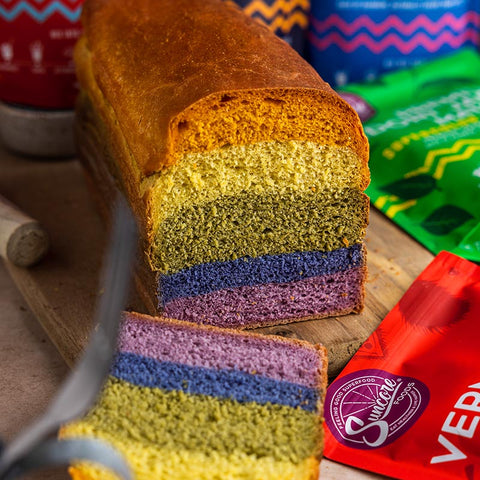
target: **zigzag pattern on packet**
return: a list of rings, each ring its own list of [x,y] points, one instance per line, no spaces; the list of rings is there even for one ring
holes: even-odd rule
[[[372,80],[382,73],[419,64],[436,56],[447,54],[464,46],[480,46],[480,0],[461,0],[453,6],[444,0],[427,3],[417,1],[371,7],[371,2],[353,1],[324,0],[320,2],[313,2],[308,41],[308,51],[311,61],[325,80],[336,86],[359,81]]]
[[[417,16],[410,22],[406,23],[402,18],[397,15],[390,15],[382,21],[376,22],[367,15],[361,15],[350,22],[348,22],[336,13],[329,16],[323,21],[313,18],[312,23],[315,30],[320,34],[326,33],[331,29],[335,29],[345,36],[351,36],[357,34],[362,28],[374,36],[380,36],[386,34],[390,29],[402,35],[409,36],[423,30],[432,35],[440,33],[446,29],[458,33],[471,26],[478,28],[480,27],[480,13],[472,10],[458,18],[449,12],[443,15],[438,21],[434,21],[425,14],[421,14]]]
[[[327,50],[330,46],[335,46],[348,53],[354,52],[362,47],[366,48],[371,52],[375,54],[380,54],[392,47],[402,54],[406,55],[411,53],[417,49],[422,48],[428,52],[435,53],[444,46],[449,46],[456,49],[468,43],[475,43],[478,36],[478,31],[473,29],[467,29],[456,35],[446,31],[435,38],[432,38],[422,32],[417,33],[410,38],[406,39],[401,38],[399,35],[392,33],[381,39],[375,39],[365,33],[361,33],[350,40],[344,38],[336,32],[329,33],[323,38],[318,38],[314,36],[311,40],[312,44],[317,48],[321,50]]]
[[[271,30],[288,43],[300,53],[304,51],[305,36],[309,23],[309,18],[310,0],[235,0],[248,15],[259,20],[267,25]]]

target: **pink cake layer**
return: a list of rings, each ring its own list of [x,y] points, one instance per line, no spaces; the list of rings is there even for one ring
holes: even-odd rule
[[[198,296],[173,299],[165,305],[164,316],[186,320],[198,323],[226,327],[246,328],[291,319],[297,319],[349,313],[358,309],[363,302],[363,281],[365,274],[365,268],[353,268],[346,271],[309,278],[295,282],[281,283],[274,283],[221,290]]]
[[[140,315],[126,312],[119,338],[119,353],[128,352],[161,361],[181,363],[187,365],[215,369],[231,369],[265,376],[274,379],[287,381],[308,387],[316,387],[318,382],[318,354],[314,349],[284,341],[280,338],[269,336],[266,339],[240,332],[213,330],[207,327],[194,327],[190,324],[181,325],[183,322],[164,322],[162,328],[158,328],[158,321],[145,321]]]

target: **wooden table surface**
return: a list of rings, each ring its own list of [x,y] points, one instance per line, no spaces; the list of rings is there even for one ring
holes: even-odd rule
[[[101,288],[97,283],[104,242],[99,233],[103,228],[89,197],[79,167],[75,161],[40,161],[18,157],[0,148],[0,193],[40,220],[52,235],[52,251],[40,265],[31,269],[21,269],[7,263],[0,265],[0,403],[2,410],[0,421],[0,437],[8,439],[34,416],[41,412],[67,372],[66,362],[71,365],[87,341],[91,325],[86,319],[91,318],[97,295]],[[330,319],[328,324],[305,322],[272,329],[312,341],[321,341],[331,348],[334,367],[333,372],[337,372],[399,299],[414,279],[432,259],[432,255],[377,212],[373,212],[367,238],[370,277],[367,287],[367,309],[362,315]],[[321,477],[326,480],[341,479],[364,480],[382,477],[324,460]],[[31,478],[58,480],[67,478],[64,469]],[[130,306],[136,307],[138,300],[134,294],[130,300]],[[67,192],[58,197],[58,191]]]

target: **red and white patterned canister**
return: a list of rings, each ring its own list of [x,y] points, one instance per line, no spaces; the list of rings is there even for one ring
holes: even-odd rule
[[[73,151],[73,136],[71,130],[73,111],[77,88],[73,58],[73,47],[81,33],[80,19],[82,0],[0,0],[0,136],[7,147],[20,153],[44,156],[58,156],[71,155]]]
[[[76,94],[75,75],[73,61],[73,46],[81,33],[80,18],[82,0],[0,0],[0,99],[5,102],[52,109],[72,108]]]

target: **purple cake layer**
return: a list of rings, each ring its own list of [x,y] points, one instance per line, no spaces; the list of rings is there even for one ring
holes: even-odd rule
[[[166,303],[164,312],[165,316],[203,324],[207,324],[223,327],[242,327],[246,328],[291,319],[299,319],[307,317],[319,317],[352,312],[363,304],[363,282],[366,272],[365,268],[354,268],[344,272],[310,278],[296,282],[250,286],[222,290],[195,297],[178,298]]]
[[[220,370],[237,370],[251,374],[253,373],[274,379],[286,381],[309,387],[315,387],[318,380],[317,366],[318,362],[318,354],[314,349],[310,350],[302,346],[293,345],[278,338],[269,336],[268,341],[242,332],[220,331],[207,328],[194,328],[182,322],[171,322],[163,324],[159,329],[156,321],[147,321],[137,314],[127,312],[120,332],[118,348],[120,353],[130,353],[144,356],[160,361],[169,361],[188,365]],[[272,342],[276,344],[272,350]]]

